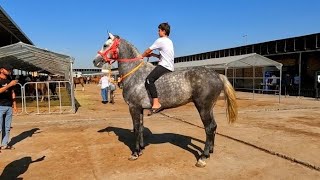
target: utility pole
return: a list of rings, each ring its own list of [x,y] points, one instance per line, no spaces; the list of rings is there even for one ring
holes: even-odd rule
[[[242,36],[244,39],[244,45],[247,45],[247,35],[246,34]]]

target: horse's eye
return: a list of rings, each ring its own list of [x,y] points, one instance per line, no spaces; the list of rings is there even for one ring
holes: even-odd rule
[[[107,44],[104,44],[103,47],[106,48],[107,46]]]

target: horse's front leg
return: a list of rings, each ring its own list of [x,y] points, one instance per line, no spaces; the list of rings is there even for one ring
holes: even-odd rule
[[[134,106],[130,106],[129,104],[129,110],[132,118],[135,138],[135,146],[131,156],[130,155],[129,160],[134,160],[138,159],[138,157],[142,155],[142,150],[144,149],[143,132],[144,128],[143,123],[143,109],[140,107]]]

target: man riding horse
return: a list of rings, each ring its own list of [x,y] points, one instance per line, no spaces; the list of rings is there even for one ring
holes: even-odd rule
[[[150,114],[159,112],[164,109],[163,108],[159,102],[158,96],[155,84],[154,84],[156,80],[166,73],[171,72],[174,70],[174,49],[172,41],[169,39],[170,29],[170,25],[167,23],[161,23],[158,27],[158,33],[159,37],[142,55],[137,57],[143,58],[152,56],[158,58],[160,61],[158,65],[151,72],[147,77],[145,83],[146,88],[147,90],[150,94],[153,100],[153,103],[152,108]],[[151,52],[154,50],[159,50],[159,54],[155,54]]]
[[[227,77],[214,71],[213,69],[204,67],[197,67],[189,69],[176,71],[164,74],[154,83],[157,88],[157,93],[160,100],[162,109],[174,108],[188,103],[193,102],[199,113],[205,128],[206,140],[204,149],[196,165],[203,168],[206,164],[205,160],[208,159],[213,151],[215,136],[217,125],[213,115],[213,108],[221,92],[223,90],[227,106],[227,115],[229,123],[234,122],[237,118],[238,113],[235,92]],[[123,87],[123,98],[128,105],[131,116],[134,129],[135,141],[134,149],[129,160],[136,160],[141,155],[144,148],[144,140],[143,133],[144,129],[143,120],[143,110],[153,108],[152,98],[145,88],[145,80],[155,67],[150,63],[143,61],[140,54],[136,48],[127,41],[117,36],[113,36],[110,32],[108,39],[98,53],[93,62],[96,67],[102,67],[106,62],[111,63],[118,60],[118,67],[119,73]]]

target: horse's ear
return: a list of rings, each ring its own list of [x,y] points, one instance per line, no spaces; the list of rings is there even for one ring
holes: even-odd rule
[[[110,33],[107,34],[109,34],[109,38],[112,40],[114,40],[115,37],[113,37],[115,36]]]

